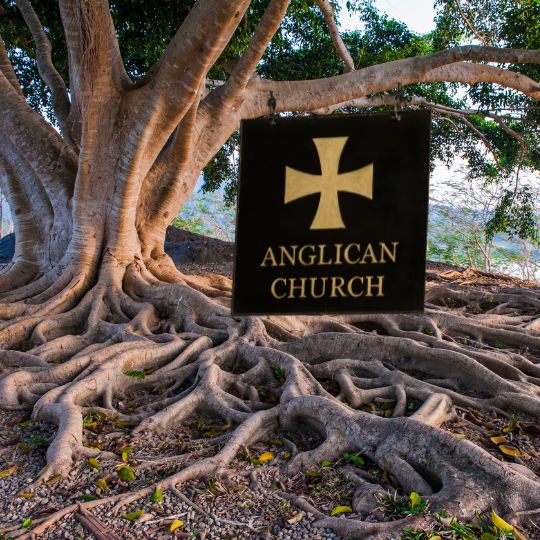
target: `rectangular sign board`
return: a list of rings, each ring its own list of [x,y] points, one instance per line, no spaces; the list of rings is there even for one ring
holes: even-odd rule
[[[238,315],[261,314],[302,314],[392,312],[423,312],[428,202],[430,132],[431,117],[429,111],[407,111],[399,114],[346,115],[322,117],[270,118],[243,121],[241,127],[241,152],[232,312]]]

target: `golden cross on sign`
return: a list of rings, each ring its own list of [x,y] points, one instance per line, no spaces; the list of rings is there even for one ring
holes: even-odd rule
[[[356,170],[350,172],[339,174],[339,164],[342,152],[348,137],[333,137],[329,138],[314,138],[313,141],[316,146],[321,167],[321,174],[317,175],[303,172],[286,166],[285,179],[285,204],[312,194],[320,193],[319,205],[310,229],[334,229],[345,228],[339,205],[338,192],[349,192],[372,199],[373,195],[373,163]]]

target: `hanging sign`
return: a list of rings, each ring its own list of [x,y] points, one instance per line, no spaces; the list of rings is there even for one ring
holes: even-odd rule
[[[237,315],[260,314],[305,314],[383,312],[419,312],[423,310],[427,227],[430,135],[431,117],[429,111],[412,111],[396,114],[352,115],[292,118],[266,118],[243,121],[241,127],[241,152],[232,312]]]

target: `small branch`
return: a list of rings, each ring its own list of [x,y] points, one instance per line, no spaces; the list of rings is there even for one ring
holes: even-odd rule
[[[481,42],[485,45],[487,40],[485,36],[483,36],[476,30],[474,26],[470,20],[465,14],[463,10],[461,5],[460,0],[456,0],[456,4],[460,15],[463,20],[467,25],[470,29],[475,37]]]
[[[54,66],[51,55],[52,47],[50,42],[46,35],[37,15],[28,0],[16,0],[17,6],[23,17],[32,35],[35,45],[35,51],[39,75],[51,90],[53,107],[62,129],[63,134],[67,135],[67,129],[64,123],[70,111],[70,101],[66,85],[62,78]]]
[[[108,528],[90,512],[86,510],[80,505],[78,510],[74,515],[75,519],[80,522],[82,526],[88,530],[98,540],[120,540],[120,537]]]
[[[338,54],[345,64],[344,72],[349,72],[354,70],[354,62],[346,46],[341,37],[334,15],[334,10],[329,0],[317,0],[317,3],[323,15],[327,25],[335,48]]]

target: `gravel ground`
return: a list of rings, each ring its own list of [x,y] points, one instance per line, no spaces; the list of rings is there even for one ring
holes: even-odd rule
[[[18,526],[31,517],[33,526],[54,511],[77,502],[134,490],[169,475],[187,459],[179,454],[186,451],[190,462],[220,449],[223,436],[196,438],[198,432],[207,433],[217,429],[206,419],[198,419],[200,430],[193,426],[147,440],[128,439],[127,433],[106,422],[97,423],[99,434],[92,428],[85,430],[87,444],[94,445],[99,438],[102,448],[118,451],[118,461],[100,461],[98,469],[92,468],[87,461],[78,463],[67,479],[53,478],[47,484],[34,488],[30,485],[45,465],[46,447],[54,432],[52,426],[34,422],[19,413],[0,412],[0,473],[16,469],[0,479],[1,502],[0,507],[0,529],[9,525]],[[274,479],[276,467],[270,463],[255,465],[248,462],[245,456],[240,456],[232,467],[241,473],[227,480],[191,482],[181,487],[181,492],[204,511],[205,516],[170,492],[164,493],[162,502],[153,502],[148,498],[131,504],[121,510],[120,515],[112,514],[112,505],[92,509],[92,514],[122,539],[152,538],[157,539],[180,538],[221,539],[294,539],[327,540],[339,538],[331,532],[313,528],[314,516],[300,511],[292,504],[278,495]],[[94,538],[73,516],[67,516],[49,528],[43,537],[51,540]],[[128,484],[119,478],[114,470],[125,463],[121,460],[121,447],[129,443],[132,450],[126,460],[133,468],[136,478]],[[250,448],[252,457],[271,450],[274,457],[272,463],[282,462],[286,451],[277,443],[261,443]],[[245,470],[257,470],[258,489],[251,489],[249,477],[242,474]],[[185,524],[172,535],[168,532],[172,519],[181,519]],[[316,500],[329,511],[335,504],[322,493]],[[121,516],[141,510],[145,512],[135,522]],[[304,483],[304,476],[291,480],[290,487]],[[108,487],[103,491],[95,484],[102,478]]]

